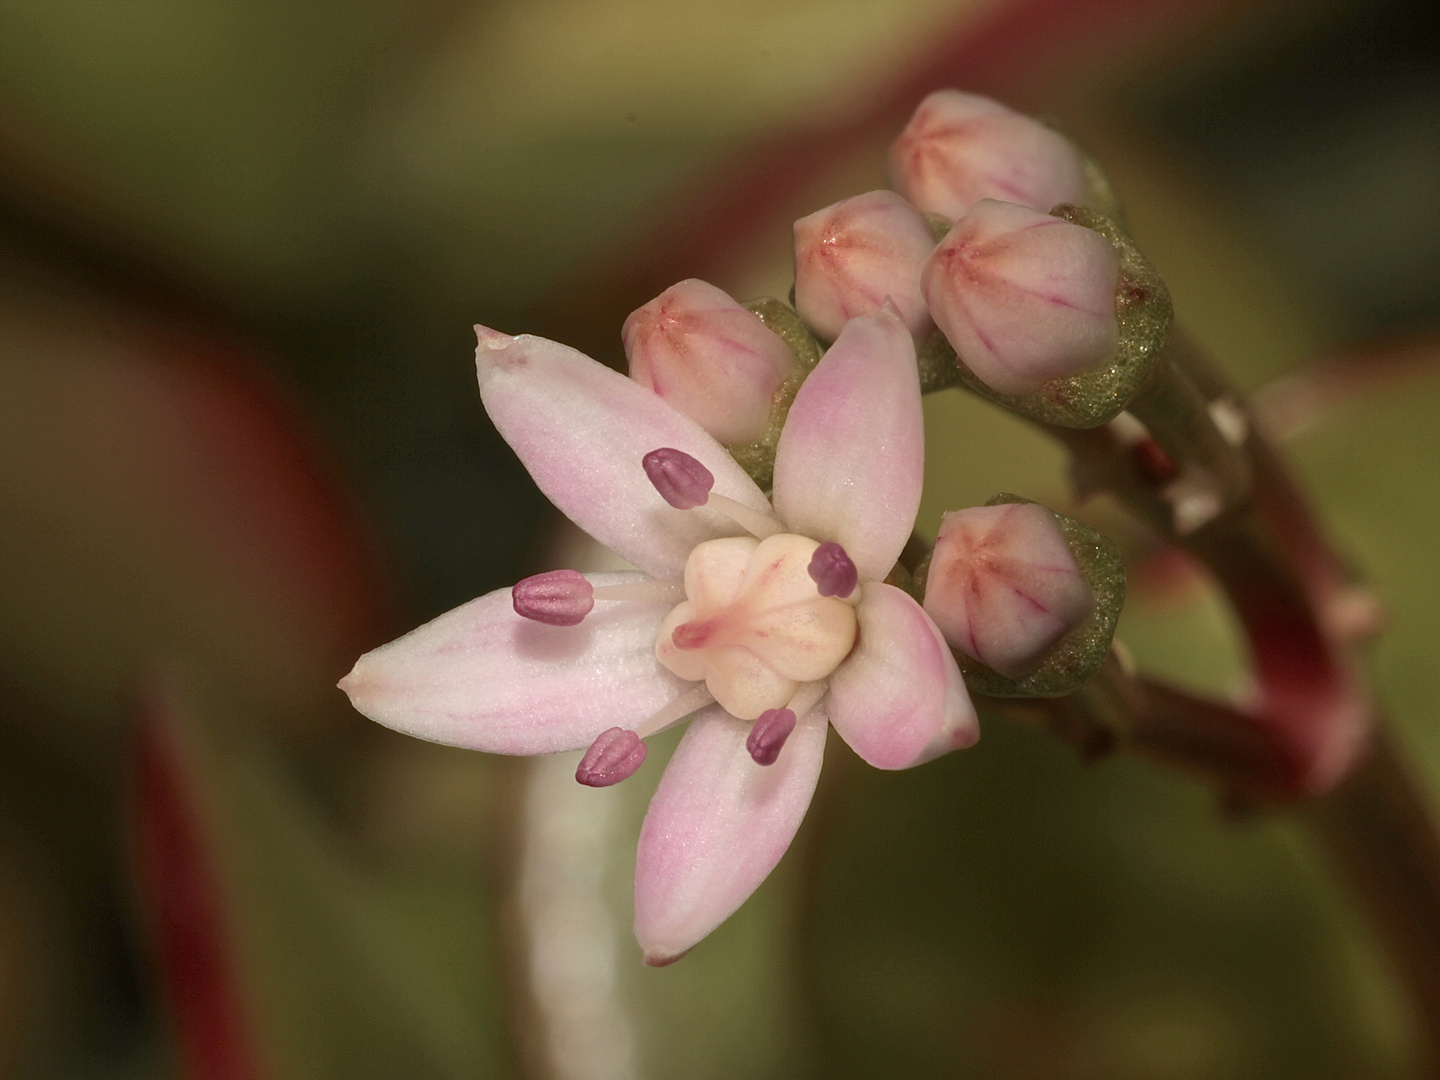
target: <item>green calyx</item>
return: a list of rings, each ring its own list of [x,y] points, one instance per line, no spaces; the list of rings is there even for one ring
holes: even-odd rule
[[[775,450],[790,408],[801,384],[823,355],[823,348],[792,307],[775,298],[765,297],[747,302],[744,306],[758,317],[765,326],[787,343],[794,355],[796,363],[791,373],[777,389],[773,397],[768,425],[760,438],[752,442],[728,445],[726,449],[763,491],[772,489]]]
[[[1051,215],[1099,233],[1112,245],[1120,260],[1115,306],[1119,332],[1117,350],[1104,362],[1088,371],[1048,381],[1030,394],[1015,396],[998,393],[981,381],[957,356],[953,361],[959,381],[976,393],[1039,422],[1067,428],[1093,428],[1108,422],[1125,409],[1151,376],[1167,338],[1172,314],[1170,294],[1159,274],[1128,237],[1112,220],[1082,206],[1061,204],[1051,209]],[[934,350],[937,367],[944,354],[954,357],[954,351],[943,338],[925,344]]]

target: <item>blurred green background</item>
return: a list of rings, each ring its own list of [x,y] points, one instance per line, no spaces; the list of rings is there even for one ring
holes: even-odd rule
[[[820,795],[794,849],[752,901],[678,966],[645,970],[628,932],[633,841],[664,753],[619,789],[580,790],[569,759],[513,762],[409,741],[358,719],[332,685],[363,649],[578,549],[485,419],[473,387],[471,323],[557,336],[615,364],[623,316],[677,278],[702,275],[743,298],[789,290],[789,221],[840,196],[883,185],[883,148],[925,90],[955,84],[1058,119],[1113,171],[1137,240],[1169,281],[1180,318],[1246,389],[1327,355],[1378,356],[1374,377],[1304,413],[1287,446],[1342,548],[1374,583],[1390,614],[1371,671],[1433,791],[1440,782],[1440,576],[1433,565],[1440,485],[1440,290],[1440,16],[1427,0],[507,0],[246,0],[0,0],[0,1075],[71,1078],[473,1078],[943,1077],[1144,1080],[1408,1077],[1415,1066],[1412,1023],[1367,930],[1293,814],[1227,820],[1202,786],[1127,757],[1088,766],[1043,734],[988,717],[978,747],[902,775],[870,771],[833,739]],[[1132,596],[1120,634],[1146,669],[1219,694],[1244,690],[1245,656],[1209,585],[1104,503],[1083,510],[1132,554]],[[997,410],[951,390],[927,401],[929,474],[920,527],[1005,489],[1072,511],[1059,450]]]

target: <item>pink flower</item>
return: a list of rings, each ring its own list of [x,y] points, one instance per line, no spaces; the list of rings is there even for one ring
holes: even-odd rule
[[[673,407],[694,419],[716,439],[727,444],[748,442],[761,437],[769,424],[773,395],[796,365],[792,349],[754,314],[719,288],[697,279],[688,279],[673,286],[628,316],[621,332],[632,378],[667,400]]]
[[[894,191],[879,190],[848,198],[794,222],[796,311],[823,338],[833,341],[850,318],[876,313],[887,297],[894,301],[913,335],[919,339],[933,327],[920,287],[920,273],[936,242],[930,227],[918,210]]]
[[[1119,334],[1115,297],[1120,261],[1112,245],[1097,232],[1020,205],[983,199],[957,222],[935,250],[922,273],[922,288],[934,319],[963,362],[981,381],[1000,393],[1018,395],[1033,392],[1046,382],[1094,367],[1115,353]]]
[[[798,391],[776,451],[773,506],[715,439],[652,392],[563,345],[481,329],[477,360],[482,400],[491,418],[550,499],[583,528],[644,572],[573,577],[561,571],[479,598],[362,657],[341,685],[359,710],[385,725],[434,741],[499,753],[538,754],[590,747],[577,776],[587,783],[611,783],[631,774],[644,758],[641,739],[698,711],[660,781],[641,832],[635,880],[635,931],[648,964],[676,960],[732,913],[764,879],[790,844],[814,792],[829,723],[868,763],[885,769],[904,768],[975,741],[976,719],[956,663],[931,619],[909,595],[883,582],[910,534],[920,497],[923,458],[921,405],[913,342],[900,317],[889,307],[849,325]]]
[[[1083,203],[1086,193],[1084,166],[1076,149],[1066,138],[1038,122],[987,98],[954,90],[940,90],[925,98],[889,151],[892,184],[917,207],[955,219],[962,216],[980,199],[1000,199],[1047,212],[1059,203]]]
[[[1037,504],[1013,503],[964,509],[943,515],[926,582],[925,607],[951,645],[1009,679],[1019,678],[1033,670],[1060,639],[1086,621],[1094,610],[1095,600],[1053,513]]]

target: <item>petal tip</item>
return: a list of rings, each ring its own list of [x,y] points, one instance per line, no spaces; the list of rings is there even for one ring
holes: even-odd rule
[[[643,963],[647,966],[655,968],[666,967],[678,961],[688,954],[694,946],[675,952],[643,949]]]
[[[501,351],[509,347],[516,341],[514,337],[486,327],[480,324],[475,324],[474,329],[477,339],[477,353],[482,350],[487,351]]]
[[[353,705],[358,694],[363,688],[365,677],[361,670],[362,662],[358,660],[349,672],[337,682],[336,687],[347,695]]]
[[[961,724],[952,732],[950,750],[961,750],[970,748],[977,744],[980,738],[980,729],[977,723]]]

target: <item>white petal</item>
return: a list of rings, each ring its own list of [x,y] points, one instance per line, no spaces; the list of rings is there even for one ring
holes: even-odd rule
[[[640,835],[635,878],[635,932],[648,964],[659,965],[676,960],[729,916],[753,893],[787,850],[811,801],[822,764],[827,722],[818,708],[799,720],[774,765],[757,766],[745,746],[752,726],[712,707],[693,721],[668,765],[649,808]]]
[[[678,449],[700,461],[715,477],[714,491],[768,515],[769,506],[761,492],[718,442],[651,391],[573,349],[529,334],[512,338],[477,327],[480,340],[476,355],[481,397],[490,418],[548,498],[586,532],[636,566],[658,577],[679,578],[690,550],[699,542],[740,532],[730,520],[705,509],[682,511],[669,507],[655,490],[641,464],[644,454],[664,446]]]
[[[854,654],[831,677],[827,709],[838,732],[858,755],[877,768],[902,770],[950,751],[972,745],[979,736],[976,715],[956,662],[934,622],[910,596],[891,586],[872,581],[863,586],[863,597],[857,609],[860,625],[859,643]]]
[[[381,724],[427,740],[495,753],[528,755],[583,748],[610,726],[633,726],[680,695],[690,686],[663,669],[654,655],[656,633],[671,604],[597,601],[593,612],[577,627],[555,627],[524,619],[514,613],[509,588],[476,599],[361,657],[340,685],[360,712]],[[596,585],[645,580],[638,574],[586,575]]]
[[[821,541],[839,541],[857,567],[861,581],[882,579],[889,573],[911,533],[919,505],[923,478],[923,417],[914,343],[908,330],[891,305],[874,315],[852,320],[798,391],[777,448],[774,476],[775,510],[789,529]]]

